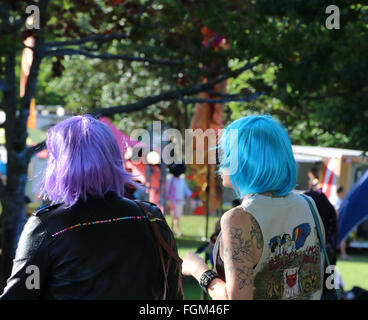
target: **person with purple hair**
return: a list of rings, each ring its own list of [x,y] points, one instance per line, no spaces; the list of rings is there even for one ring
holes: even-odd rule
[[[123,168],[123,162],[117,142],[109,128],[103,123],[88,115],[71,117],[49,129],[46,144],[50,155],[44,178],[44,184],[41,196],[51,204],[38,210],[30,217],[23,230],[18,246],[11,275],[0,299],[88,299],[182,299],[181,264],[165,252],[161,256],[151,225],[153,220],[157,220],[158,230],[173,252],[177,252],[174,236],[158,207],[147,202],[143,203],[155,217],[148,219],[138,203],[123,197],[125,183],[134,184],[130,176]]]

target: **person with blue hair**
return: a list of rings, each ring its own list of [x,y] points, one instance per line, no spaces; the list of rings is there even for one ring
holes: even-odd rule
[[[2,160],[2,156],[0,153],[0,178],[1,180],[6,181],[7,175],[7,165],[2,161],[3,159]]]
[[[232,187],[241,200],[241,204],[224,213],[221,219],[221,232],[218,237],[214,249],[214,270],[210,269],[200,256],[190,252],[184,258],[182,269],[184,274],[195,277],[204,291],[214,299],[320,299],[322,294],[324,257],[320,253],[320,246],[315,222],[307,201],[293,190],[296,184],[297,168],[290,140],[285,129],[269,115],[247,116],[235,121],[226,127],[218,143],[221,158],[219,172],[225,187]],[[315,203],[309,198],[317,213]]]

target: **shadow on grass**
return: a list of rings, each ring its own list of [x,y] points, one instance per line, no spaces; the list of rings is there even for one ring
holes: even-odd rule
[[[363,263],[368,263],[368,255],[366,251],[364,254],[352,254],[348,252],[348,255],[350,259],[346,260],[345,259],[341,259],[341,257],[342,256],[338,255],[337,260],[339,262],[345,262],[352,263],[356,262]]]
[[[202,297],[202,291],[197,281],[193,277],[189,276],[183,276],[182,281],[183,282],[184,298],[186,300],[200,300]],[[204,242],[200,240],[200,237],[188,236],[185,235],[179,238],[176,238],[176,243],[178,248],[183,249],[188,249],[194,251],[201,246]]]
[[[175,239],[178,248],[188,249],[195,248],[199,248],[204,242],[197,238],[184,236],[183,237],[177,238]]]
[[[201,300],[202,298],[202,291],[199,285],[196,280],[192,277],[183,276],[183,282],[182,280],[183,286],[184,296],[184,300]],[[210,300],[208,296],[206,300]]]

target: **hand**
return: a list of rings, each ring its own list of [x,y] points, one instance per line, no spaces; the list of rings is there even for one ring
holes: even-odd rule
[[[185,256],[183,260],[182,269],[182,274],[188,276],[192,276],[196,278],[198,282],[202,273],[210,269],[204,261],[200,256],[192,252],[188,252]]]

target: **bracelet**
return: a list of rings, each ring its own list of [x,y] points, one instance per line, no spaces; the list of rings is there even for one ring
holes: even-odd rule
[[[203,291],[208,295],[208,288],[209,284],[216,278],[219,278],[219,275],[215,272],[212,270],[208,270],[204,272],[203,273],[200,278],[199,284]]]

